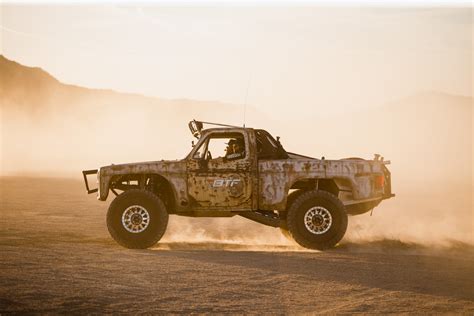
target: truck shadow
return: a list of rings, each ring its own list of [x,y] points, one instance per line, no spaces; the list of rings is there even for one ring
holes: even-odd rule
[[[91,236],[74,233],[53,233],[37,232],[36,234],[18,235],[14,236],[10,233],[2,234],[0,245],[23,248],[28,247],[72,247],[76,249],[87,249],[96,253],[106,252],[119,250],[121,254],[136,255],[139,262],[141,254],[158,263],[164,257],[196,261],[196,266],[212,263],[228,270],[235,266],[235,271],[245,271],[245,269],[259,269],[264,274],[273,276],[284,275],[293,276],[306,282],[332,282],[376,288],[392,291],[400,291],[439,296],[474,301],[474,245],[458,244],[448,249],[437,249],[416,245],[404,244],[394,240],[388,240],[358,244],[345,242],[335,249],[323,252],[307,250],[295,246],[249,245],[216,242],[198,243],[159,243],[154,249],[140,250],[127,250],[117,244],[105,234],[101,236]]]
[[[455,249],[432,249],[425,247],[403,249],[404,245],[390,249],[377,243],[359,244],[345,244],[335,249],[323,252],[311,251],[288,251],[283,248],[264,251],[253,251],[245,250],[242,245],[238,246],[232,245],[172,243],[159,246],[164,248],[168,247],[169,251],[159,248],[144,251],[155,252],[157,256],[172,256],[202,262],[248,269],[260,269],[264,273],[302,276],[310,282],[318,282],[322,281],[358,285],[392,291],[400,291],[448,297],[453,298],[474,301],[474,246],[465,245],[466,249],[461,246]],[[392,242],[397,245],[397,240]]]

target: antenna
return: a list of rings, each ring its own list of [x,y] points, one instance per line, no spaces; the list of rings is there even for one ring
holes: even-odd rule
[[[246,109],[248,97],[249,89],[251,81],[251,73],[250,71],[247,86],[245,99],[244,101],[244,105],[243,122],[243,126],[245,129],[246,115]]]

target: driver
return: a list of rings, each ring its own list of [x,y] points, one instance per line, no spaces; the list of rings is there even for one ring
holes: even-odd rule
[[[230,139],[225,150],[225,156],[227,159],[230,155],[234,154],[234,148],[233,146],[236,141],[235,139]]]
[[[244,146],[244,142],[242,138],[238,138],[236,139],[231,139],[228,144],[226,151],[226,158],[230,160],[243,158],[245,155]]]

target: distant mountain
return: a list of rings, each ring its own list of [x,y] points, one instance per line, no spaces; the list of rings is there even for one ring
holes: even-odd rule
[[[14,61],[8,59],[2,55],[0,55],[0,78],[2,82],[2,86],[0,88],[0,96],[4,97],[8,94],[9,90],[14,88],[24,90],[34,89],[39,90],[54,85],[58,85],[59,81],[43,70],[41,68],[24,66]]]
[[[190,149],[189,145],[192,138],[187,128],[187,122],[194,118],[209,121],[240,125],[243,115],[243,106],[213,101],[202,101],[186,99],[164,99],[107,90],[91,89],[64,84],[40,68],[26,67],[0,55],[0,104],[2,127],[2,146],[1,173],[47,170],[58,172],[76,172],[83,168],[104,164],[144,160],[155,160],[165,158],[182,158]],[[263,122],[264,116],[251,106],[247,106],[247,116]]]
[[[48,97],[51,93],[59,88],[61,84],[53,77],[41,69],[23,66],[0,55],[0,98],[2,102],[1,106],[4,107],[8,105],[12,105],[19,106],[31,109],[36,104],[42,105],[48,102]]]
[[[149,109],[162,110],[169,114],[186,114],[188,119],[195,117],[204,117],[210,114],[214,118],[226,112],[227,122],[235,124],[237,122],[229,122],[229,118],[242,116],[242,106],[213,101],[202,101],[186,99],[165,99],[142,96],[144,95],[117,92],[112,90],[92,89],[71,85],[63,84],[41,68],[24,66],[5,57],[0,54],[0,97],[2,108],[12,107],[35,114],[39,111],[45,111],[76,107],[80,107],[88,111],[102,111],[106,108],[117,110],[128,107]],[[248,111],[255,113],[255,108],[248,107]]]

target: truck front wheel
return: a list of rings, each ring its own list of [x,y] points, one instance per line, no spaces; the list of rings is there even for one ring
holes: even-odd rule
[[[109,232],[115,241],[126,248],[137,249],[143,249],[151,247],[159,241],[163,235],[166,229],[168,221],[168,214],[165,206],[159,197],[152,193],[147,191],[133,189],[123,192],[112,201],[107,213],[107,225]]]
[[[289,207],[286,222],[288,231],[291,236],[297,243],[306,248],[313,249],[322,250],[334,247],[343,237],[347,228],[348,220],[344,206],[338,198],[329,192],[314,190],[308,191],[298,196]]]

